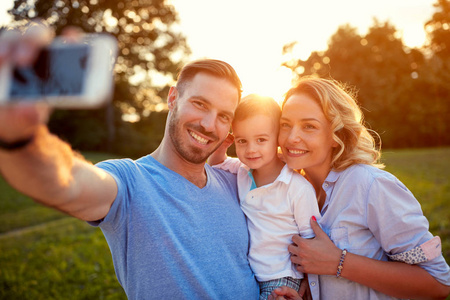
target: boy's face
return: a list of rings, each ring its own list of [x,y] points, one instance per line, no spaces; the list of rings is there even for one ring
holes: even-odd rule
[[[235,139],[235,143],[236,153],[240,161],[252,169],[258,169],[265,166],[278,159],[277,155],[278,123],[274,121],[271,117],[262,114],[253,116],[241,121],[236,121],[233,125],[233,132]]]

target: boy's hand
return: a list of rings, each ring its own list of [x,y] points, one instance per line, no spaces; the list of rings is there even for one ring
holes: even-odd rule
[[[295,290],[291,288],[284,286],[283,286],[274,290],[271,295],[268,296],[268,300],[303,300],[303,298],[299,296],[298,292]]]
[[[228,148],[233,144],[234,140],[234,136],[230,132],[222,144],[218,147],[214,153],[212,153],[208,160],[209,165],[216,165],[221,163],[224,162],[227,157],[226,153]]]
[[[228,135],[222,144],[218,149],[218,150],[222,148],[223,147],[225,151],[234,143],[234,137],[232,133],[228,133]]]
[[[301,283],[300,287],[298,292],[300,296],[303,300],[312,300],[312,297],[311,292],[309,287],[309,283],[308,279],[307,274],[304,274],[305,276]]]

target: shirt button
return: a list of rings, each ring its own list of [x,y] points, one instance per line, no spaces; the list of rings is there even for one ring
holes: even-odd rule
[[[326,189],[328,187],[328,183],[325,183],[324,186]]]
[[[310,284],[313,288],[316,284],[314,281],[310,283]]]

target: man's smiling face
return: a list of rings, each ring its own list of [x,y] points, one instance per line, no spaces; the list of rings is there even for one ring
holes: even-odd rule
[[[169,135],[175,150],[183,159],[191,163],[204,163],[207,159],[221,144],[227,136],[229,131],[234,112],[239,100],[239,94],[237,89],[229,81],[204,73],[198,73],[189,83],[185,84],[182,91],[172,88],[169,94],[169,107],[170,111],[169,120]]]

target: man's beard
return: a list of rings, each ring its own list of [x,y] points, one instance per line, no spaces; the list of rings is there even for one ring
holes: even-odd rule
[[[198,164],[205,163],[208,158],[221,144],[220,142],[213,150],[206,152],[204,150],[194,147],[188,147],[183,141],[183,135],[182,130],[179,126],[179,122],[177,106],[172,111],[169,122],[169,135],[172,142],[176,150],[182,158],[191,163]],[[191,125],[190,128],[208,137],[212,138],[213,142],[219,138],[215,134],[205,131],[203,127]]]

